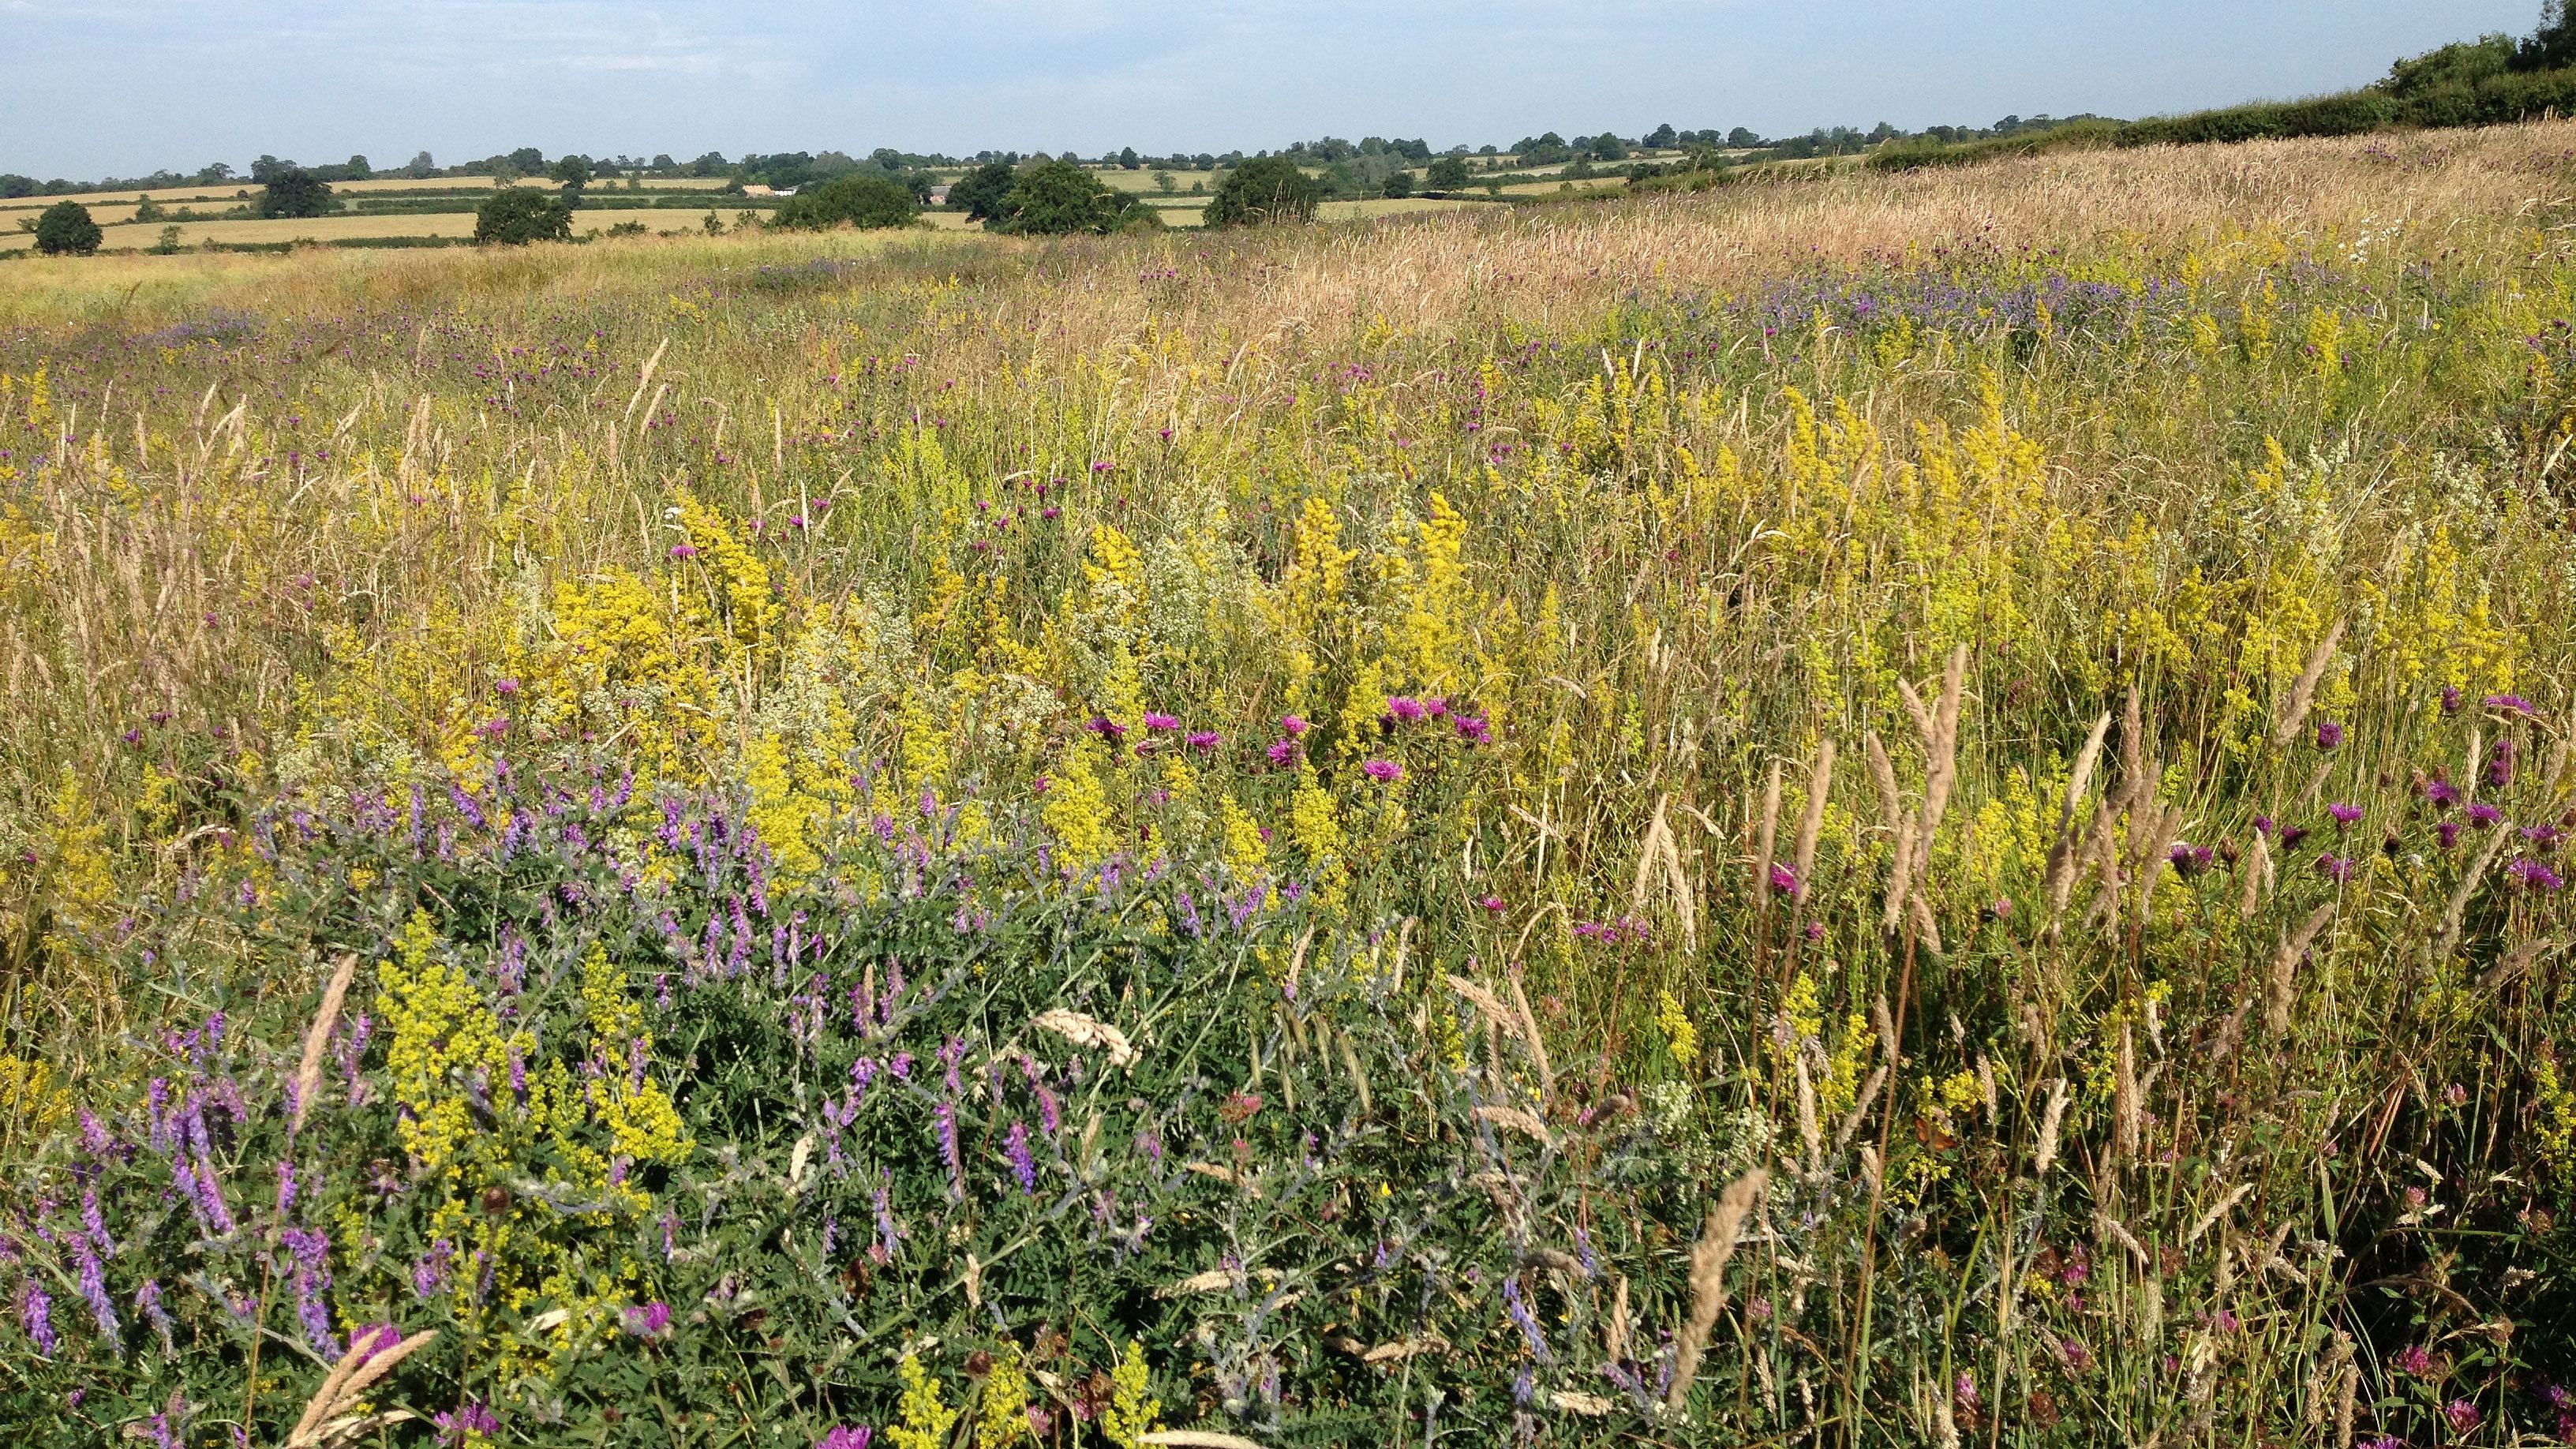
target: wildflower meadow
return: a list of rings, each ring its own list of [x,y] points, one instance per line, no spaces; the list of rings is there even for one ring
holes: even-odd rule
[[[20,261],[0,284],[0,1419],[27,1446],[1662,1444],[2509,1446],[2576,1441],[2576,1012],[2568,966],[2576,545],[2576,123],[2096,153],[1318,228],[1064,240],[753,232],[510,250]]]

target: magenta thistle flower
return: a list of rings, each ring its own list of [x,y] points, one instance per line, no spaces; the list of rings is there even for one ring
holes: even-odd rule
[[[2461,828],[2459,822],[2448,820],[2438,821],[2435,827],[2438,847],[2446,851],[2456,846]]]
[[[1203,753],[1212,752],[1222,743],[1222,736],[1216,731],[1197,731],[1189,734],[1186,738],[1189,746]]]
[[[669,551],[669,557],[676,559],[685,559],[694,558],[698,552],[695,546],[684,543],[673,546]]]
[[[869,1449],[873,1438],[873,1431],[871,1427],[841,1425],[834,1428],[815,1444],[814,1449]]]
[[[1282,716],[1280,726],[1284,733],[1292,738],[1301,735],[1310,728],[1309,722],[1294,714]]]
[[[2347,829],[2362,819],[2365,812],[2362,808],[2342,803],[2336,803],[2328,806],[2328,813],[2336,822],[2339,829]]]
[[[2344,742],[2344,728],[2338,723],[2331,720],[2320,719],[2316,729],[2316,745],[2318,749],[2329,751],[2336,749]]]
[[[1180,729],[1180,721],[1174,716],[1157,712],[1148,712],[1142,716],[1142,725],[1149,731],[1170,732]]]
[[[2513,781],[2516,749],[2514,741],[2500,738],[2495,744],[2485,774],[2487,783],[2500,789],[2509,786]]]
[[[2509,876],[2529,889],[2537,891],[2556,891],[2563,887],[2563,880],[2539,861],[2526,858],[2516,860],[2508,869]]]
[[[2446,808],[2458,804],[2462,797],[2458,789],[2445,780],[2436,779],[2427,783],[2425,790],[2425,800],[2438,808]]]
[[[1281,739],[1268,746],[1265,752],[1266,756],[1274,766],[1285,768],[1294,763],[1299,748],[1293,739]]]
[[[2494,694],[2485,697],[2482,702],[2487,709],[2527,716],[2536,713],[2529,702],[2518,695],[2508,694]]]
[[[1770,867],[1768,883],[1775,894],[1795,897],[1799,891],[1799,882],[1795,871],[1787,864],[1775,863]]]
[[[2474,826],[2482,829],[2496,824],[2503,819],[2502,812],[2491,805],[2480,803],[2471,805],[2466,812],[2470,823]]]
[[[1387,701],[1387,713],[1396,720],[1404,722],[1418,722],[1425,717],[1424,705],[1416,699],[1400,696],[1391,696]]]
[[[2353,859],[2326,853],[2319,858],[2318,867],[2321,873],[2338,885],[2347,883],[2355,865]]]
[[[1373,779],[1389,783],[1400,781],[1404,776],[1404,770],[1401,764],[1392,761],[1380,760],[1369,760],[1362,763],[1362,772]]]
[[[1487,717],[1460,714],[1452,717],[1452,727],[1460,738],[1470,744],[1489,744],[1491,740]]]
[[[1489,895],[1480,899],[1477,903],[1482,909],[1492,913],[1500,913],[1506,909],[1506,904],[1500,897]]]
[[[363,1351],[365,1356],[360,1363],[397,1345],[402,1340],[400,1330],[392,1323],[380,1323],[355,1329],[349,1336],[347,1352]]]

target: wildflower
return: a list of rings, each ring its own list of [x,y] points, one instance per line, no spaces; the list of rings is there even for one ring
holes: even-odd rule
[[[1266,756],[1275,767],[1286,768],[1295,762],[1298,748],[1293,739],[1281,739],[1267,747]]]
[[[2435,779],[2427,783],[2424,794],[2427,802],[2438,808],[2446,809],[2459,803],[2461,795],[2458,789],[2446,780]]]
[[[2445,686],[2441,692],[2441,712],[2446,717],[2454,716],[2460,711],[2462,700],[2461,691],[2455,686]]]
[[[2536,713],[2528,701],[2517,695],[2509,694],[2486,695],[2482,702],[2487,709],[2527,716]]]
[[[2293,827],[2280,828],[2279,837],[2282,847],[2285,851],[2294,849],[2311,833],[2306,827]]]
[[[636,1337],[656,1341],[668,1334],[671,1316],[667,1303],[655,1301],[647,1304],[629,1306],[624,1313],[624,1324],[627,1332]]]
[[[1543,1329],[1520,1291],[1517,1277],[1506,1277],[1503,1283],[1503,1293],[1508,1315],[1522,1333],[1534,1357],[1542,1363],[1553,1362],[1553,1356],[1546,1341]]]
[[[22,1281],[18,1306],[21,1325],[34,1343],[40,1357],[52,1358],[58,1339],[50,1322],[51,1297],[31,1278]]]
[[[2537,860],[2525,858],[2516,860],[2508,869],[2508,875],[2531,890],[2557,891],[2563,887],[2563,880]]]
[[[2322,751],[2330,751],[2336,749],[2344,742],[2344,728],[2333,720],[2319,719],[2316,730],[2316,747]]]
[[[2008,918],[2011,911],[2011,903],[2008,898],[1998,897],[1986,909],[1990,918],[1998,922]]]
[[[1034,1195],[1037,1189],[1036,1170],[1031,1154],[1028,1129],[1025,1122],[1015,1121],[1006,1137],[1006,1152],[1012,1173],[1026,1195]]]
[[[1296,715],[1291,714],[1281,717],[1280,726],[1284,733],[1291,738],[1301,735],[1310,728],[1309,722]]]
[[[2275,823],[2269,816],[2258,814],[2254,819],[2253,825],[2256,832],[2262,835],[2268,835],[2276,833],[2277,827]]]
[[[1421,721],[1425,716],[1425,708],[1421,702],[1410,697],[1392,696],[1387,701],[1387,713],[1395,720],[1408,723]]]
[[[2473,1403],[2465,1399],[2455,1399],[2445,1406],[2442,1412],[2456,1434],[2465,1435],[2472,1433],[2481,1421],[2480,1411]]]
[[[1126,727],[1115,722],[1104,716],[1096,716],[1084,725],[1085,730],[1100,735],[1106,740],[1114,744],[1120,741],[1127,732]]]
[[[2414,1377],[2428,1378],[2433,1375],[2435,1365],[2433,1357],[2426,1348],[2420,1345],[2411,1345],[2397,1352],[2392,1361],[2399,1371]]]
[[[469,1400],[462,1403],[453,1411],[436,1415],[433,1421],[444,1444],[462,1445],[472,1443],[477,1438],[496,1434],[500,1427],[498,1419],[480,1400]]]
[[[520,689],[519,682],[513,678],[506,678],[497,682],[495,686],[496,692],[504,696],[514,696]]]
[[[88,1239],[74,1239],[73,1246],[79,1269],[80,1288],[91,1309],[101,1337],[112,1347],[119,1343],[119,1324],[113,1303],[105,1284],[102,1264]]]
[[[1180,727],[1180,721],[1174,716],[1156,712],[1148,712],[1143,715],[1141,723],[1147,731],[1164,732],[1177,731]]]
[[[872,1428],[865,1426],[843,1426],[835,1427],[814,1445],[814,1449],[869,1449],[873,1436]]]
[[[2495,743],[2485,775],[2487,783],[2497,788],[2509,787],[2514,777],[2515,743],[2508,739],[2500,739]]]
[[[669,551],[669,557],[676,559],[687,559],[694,558],[698,552],[695,546],[683,543],[673,546]]]
[[[380,1323],[356,1329],[349,1334],[347,1351],[351,1353],[363,1352],[361,1363],[397,1345],[402,1340],[400,1330],[392,1323]]]
[[[2502,812],[2495,807],[2481,803],[2471,805],[2466,813],[2472,825],[2482,829],[2500,822],[2503,818]]]
[[[1500,897],[1489,895],[1478,900],[1477,905],[1489,913],[1500,913],[1506,909],[1506,904]]]
[[[2524,828],[2521,833],[2525,839],[2532,842],[2544,851],[2553,846],[2562,838],[2562,832],[2558,827],[2546,824],[2542,824]]]
[[[2328,853],[2320,856],[2318,867],[2321,873],[2338,885],[2347,883],[2356,861]]]
[[[943,1159],[948,1168],[950,1179],[950,1195],[952,1199],[963,1200],[962,1173],[955,1105],[943,1100],[935,1109],[936,1124]]]
[[[1786,864],[1775,863],[1770,867],[1769,884],[1774,894],[1795,897],[1799,891],[1799,882],[1794,870]]]
[[[2439,848],[2446,851],[2456,847],[2461,827],[2457,821],[2444,820],[2436,823],[2436,835]]]
[[[1405,774],[1402,765],[1395,762],[1383,760],[1370,760],[1363,762],[1362,772],[1375,780],[1391,783],[1401,780]]]
[[[1491,740],[1488,722],[1485,717],[1460,714],[1452,717],[1452,727],[1460,738],[1470,744],[1490,744]]]
[[[2328,806],[2328,813],[2336,822],[2339,830],[2347,829],[2362,819],[2365,812],[2359,807],[2341,803]]]
[[[1804,932],[1806,939],[1811,942],[1822,941],[1826,933],[1824,925],[1821,921],[1810,920],[1806,925]]]
[[[2190,878],[2206,872],[2215,860],[2215,850],[2208,846],[2193,846],[2186,842],[2177,842],[2169,853],[2169,861],[2180,876]]]
[[[1189,746],[1203,753],[1213,752],[1222,743],[1222,736],[1216,731],[1197,731],[1189,734],[1186,739]]]

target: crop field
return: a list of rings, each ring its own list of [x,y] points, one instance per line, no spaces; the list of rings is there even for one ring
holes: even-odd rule
[[[516,249],[24,259],[0,272],[0,1420],[24,1444],[1519,1445],[2517,1446],[2576,1440],[2576,1007],[2568,965],[2576,664],[2576,124],[2086,154],[1541,207],[1410,208],[1324,227],[1038,241],[970,234],[739,233]]]

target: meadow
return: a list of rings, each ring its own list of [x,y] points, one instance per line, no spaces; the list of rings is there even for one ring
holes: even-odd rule
[[[751,232],[510,250],[17,260],[0,271],[0,1413],[27,1443],[860,1445],[1478,1443],[2493,1445],[2576,1442],[2576,1015],[2565,958],[2576,346],[2576,124],[2092,153],[1520,209],[1484,206],[1292,230],[1071,239]]]

